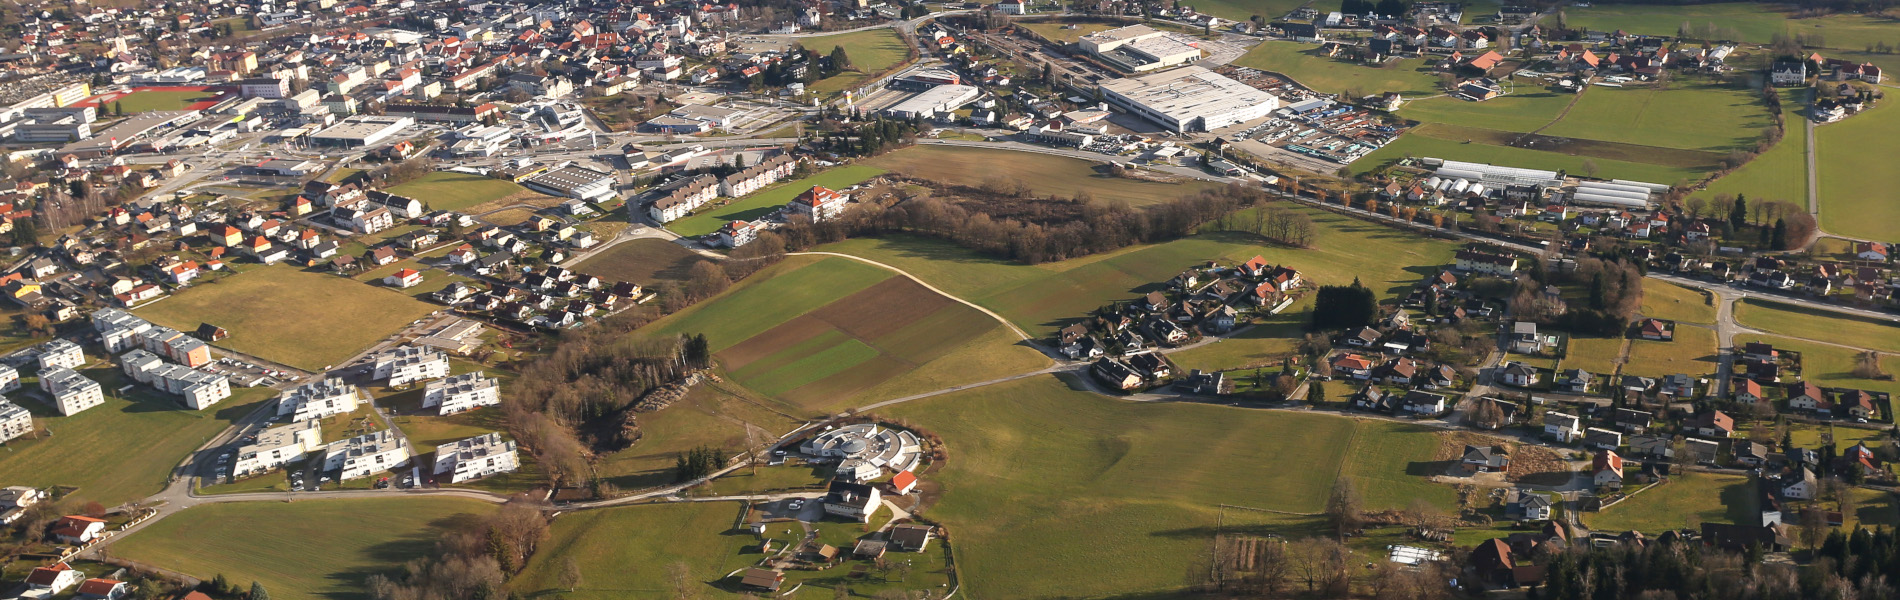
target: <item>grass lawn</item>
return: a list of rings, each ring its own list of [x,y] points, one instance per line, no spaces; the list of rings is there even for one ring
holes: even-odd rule
[[[1734,307],[1736,321],[1743,326],[1772,333],[1818,340],[1891,353],[1900,353],[1900,327],[1888,322],[1827,311],[1817,310],[1755,298],[1747,298]]]
[[[1698,197],[1711,198],[1722,194],[1746,196],[1750,202],[1789,201],[1805,206],[1807,181],[1806,162],[1808,148],[1800,124],[1803,117],[1799,111],[1805,103],[1805,93],[1785,89],[1782,93],[1788,132],[1781,141],[1743,166],[1711,183],[1706,190],[1694,193]]]
[[[429,209],[457,211],[526,191],[525,188],[507,180],[465,173],[436,171],[411,181],[389,188],[390,193],[414,198],[420,201]]]
[[[1710,304],[1706,293],[1696,290],[1669,283],[1657,281],[1646,281],[1643,290],[1643,298],[1639,312],[1646,317],[1685,322],[1709,324],[1715,321],[1717,309]]]
[[[1894,202],[1891,193],[1900,187],[1900,170],[1891,169],[1879,158],[1882,153],[1868,151],[1900,136],[1900,112],[1890,103],[1884,103],[1847,120],[1819,127],[1815,134],[1819,183],[1820,225],[1824,231],[1850,237],[1891,242],[1900,241],[1900,227],[1892,226],[1900,221],[1900,202]]]
[[[884,170],[873,167],[854,165],[836,168],[799,180],[783,182],[740,199],[721,198],[722,204],[714,203],[688,216],[667,224],[666,228],[684,236],[696,236],[714,233],[728,221],[754,219],[773,212],[814,186],[822,186],[836,190],[841,190],[882,174]]]
[[[1047,336],[1108,302],[1129,299],[1160,287],[1185,268],[1214,259],[1230,265],[1260,255],[1273,263],[1292,266],[1317,285],[1344,285],[1357,278],[1385,298],[1395,297],[1448,262],[1455,246],[1327,212],[1297,207],[1287,208],[1311,215],[1318,231],[1313,249],[1298,249],[1272,245],[1244,233],[1209,233],[1164,243],[1132,247],[1076,259],[1033,265],[1025,265],[982,257],[947,243],[902,236],[853,240],[824,246],[821,250],[859,255],[901,268],[947,292],[990,309],[1013,321],[1033,336]],[[1248,218],[1244,212],[1236,221],[1245,222]]]
[[[1355,97],[1386,92],[1399,92],[1408,97],[1422,97],[1438,93],[1439,80],[1422,59],[1408,59],[1390,62],[1378,67],[1325,56],[1319,53],[1319,45],[1291,42],[1269,41],[1259,44],[1235,61],[1235,65],[1275,72],[1285,75],[1314,90],[1326,93],[1354,92]]]
[[[1856,378],[1851,374],[1855,364],[1856,350],[1770,335],[1742,334],[1735,337],[1734,342],[1738,345],[1750,342],[1763,342],[1773,344],[1777,349],[1797,351],[1802,354],[1802,372],[1798,379],[1791,374],[1783,376],[1783,382],[1810,381],[1824,387],[1849,388],[1900,394],[1900,382]],[[1891,357],[1883,357],[1882,368],[1891,372],[1900,368]]]
[[[1298,344],[1311,317],[1314,301],[1308,296],[1279,314],[1263,317],[1251,327],[1214,343],[1169,355],[1170,360],[1183,369],[1220,370],[1266,368],[1271,372],[1283,359],[1297,354]]]
[[[1052,155],[980,148],[920,145],[872,158],[865,163],[894,172],[928,180],[954,182],[975,186],[994,181],[1011,184],[1020,181],[1028,184],[1035,194],[1071,197],[1084,192],[1099,201],[1124,202],[1132,206],[1141,206],[1178,198],[1218,184],[1197,180],[1180,183],[1152,182],[1114,177],[1096,170],[1106,163]]]
[[[731,385],[702,385],[693,388],[686,398],[661,411],[640,416],[639,424],[646,435],[630,448],[608,455],[596,465],[597,471],[623,490],[634,490],[673,483],[676,454],[704,445],[737,451],[748,444],[772,440],[796,427],[799,421],[783,413],[793,408],[775,401],[756,398]]]
[[[1410,101],[1399,110],[1399,116],[1423,122],[1517,132],[1533,131],[1550,124],[1576,99],[1576,95],[1542,91],[1532,86],[1523,86],[1515,93],[1483,102],[1474,102],[1448,96]]]
[[[1618,532],[1632,530],[1641,531],[1652,537],[1666,530],[1694,527],[1703,522],[1739,524],[1754,522],[1759,516],[1755,510],[1754,487],[1746,476],[1695,472],[1685,472],[1672,478],[1670,483],[1640,493],[1601,512],[1583,514],[1584,521],[1592,530]]]
[[[392,289],[358,283],[342,277],[300,270],[286,265],[256,269],[211,283],[199,284],[135,311],[141,316],[159,324],[184,331],[194,330],[203,322],[226,328],[232,335],[217,345],[310,371],[342,361],[437,308]]]
[[[154,110],[184,110],[196,103],[216,97],[218,93],[210,91],[173,91],[149,90],[130,93],[115,100],[104,102],[100,108],[101,113],[111,112],[115,106],[127,115]]]
[[[834,48],[843,47],[852,68],[840,74],[817,82],[808,88],[813,94],[834,94],[856,87],[869,74],[881,72],[902,62],[907,56],[907,49],[904,43],[894,32],[887,29],[875,29],[865,31],[820,37],[798,38],[797,44],[827,57]]]
[[[53,436],[35,440],[23,437],[10,441],[0,453],[0,481],[39,487],[61,485],[78,487],[77,497],[97,501],[109,507],[141,498],[161,490],[179,463],[194,450],[276,394],[271,388],[234,388],[233,396],[202,412],[181,409],[175,397],[139,385],[121,394],[115,391],[124,385],[116,368],[104,365],[81,372],[101,383],[108,395],[105,403],[72,416],[62,416],[42,402],[23,398],[18,403],[32,412],[38,426],[51,432]]]
[[[690,265],[704,258],[678,244],[665,240],[642,238],[624,242],[593,256],[573,267],[577,271],[598,276],[606,280],[633,282],[646,286],[662,280],[685,282]]]
[[[112,546],[114,555],[207,579],[221,573],[241,586],[250,581],[260,582],[276,599],[365,599],[364,579],[375,573],[395,574],[403,562],[429,554],[444,528],[461,518],[494,510],[490,503],[458,498],[306,499],[291,503],[269,502],[214,504],[191,508],[155,523]]]
[[[1597,375],[1606,377],[1615,373],[1623,346],[1627,341],[1622,338],[1594,338],[1573,336],[1568,340],[1567,353],[1560,366],[1564,369],[1581,369]]]
[[[1628,363],[1624,365],[1624,374],[1648,377],[1659,377],[1680,373],[1696,376],[1715,372],[1717,347],[1715,334],[1712,329],[1690,326],[1678,326],[1673,341],[1666,342],[1639,340],[1631,340]]]
[[[523,572],[509,586],[526,597],[539,597],[543,594],[573,599],[599,598],[658,597],[670,594],[669,569],[676,564],[687,564],[696,593],[705,593],[705,584],[723,578],[728,572],[749,566],[764,556],[757,550],[755,536],[736,526],[741,506],[735,502],[695,502],[623,507],[567,513],[553,522],[550,539],[542,544]],[[581,567],[583,585],[569,593],[558,582],[564,564],[571,559]],[[748,554],[741,548],[749,543],[755,545]]]
[[[1547,135],[1636,144],[1648,146],[1722,152],[1741,147],[1752,147],[1763,129],[1772,125],[1771,115],[1764,105],[1757,90],[1688,80],[1674,82],[1667,91],[1649,87],[1615,88],[1590,86],[1562,120],[1542,133]]]
[[[1352,163],[1351,169],[1356,173],[1368,172],[1387,163],[1407,157],[1433,157],[1523,168],[1554,170],[1581,173],[1584,160],[1589,159],[1598,166],[1597,178],[1617,178],[1666,184],[1696,179],[1712,169],[1714,165],[1687,167],[1575,155],[1474,142],[1466,143],[1465,138],[1445,139],[1430,136],[1427,131],[1414,131]]]
[[[1790,436],[1795,447],[1802,448],[1813,448],[1822,445],[1823,434],[1831,434],[1834,442],[1838,448],[1845,448],[1860,442],[1864,442],[1873,447],[1884,445],[1888,436],[1885,431],[1878,429],[1865,429],[1827,424],[1791,423],[1789,429]]]

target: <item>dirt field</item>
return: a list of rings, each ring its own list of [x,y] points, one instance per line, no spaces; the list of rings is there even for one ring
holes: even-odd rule
[[[577,265],[575,270],[609,280],[633,282],[644,286],[660,280],[684,281],[691,265],[702,258],[678,244],[656,239],[634,239],[618,245]]]
[[[1506,473],[1506,478],[1511,481],[1537,485],[1557,485],[1570,481],[1570,467],[1556,452],[1544,447],[1520,444],[1503,438],[1467,431],[1441,432],[1439,446],[1434,455],[1434,462],[1455,462],[1461,459],[1465,445],[1503,445],[1511,451],[1511,461]]]

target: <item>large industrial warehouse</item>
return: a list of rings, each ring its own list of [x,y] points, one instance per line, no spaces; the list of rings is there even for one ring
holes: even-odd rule
[[[1176,132],[1206,131],[1264,117],[1281,106],[1278,97],[1233,80],[1198,66],[1188,67],[1150,75],[1102,82],[1099,87],[1105,99],[1113,106],[1148,119]]]

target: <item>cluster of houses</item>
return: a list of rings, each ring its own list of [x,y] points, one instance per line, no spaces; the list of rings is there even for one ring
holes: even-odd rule
[[[598,314],[616,310],[643,298],[647,293],[640,285],[628,282],[609,283],[599,277],[578,272],[559,266],[548,266],[511,282],[491,281],[455,282],[430,295],[434,300],[465,311],[489,315],[494,318],[537,327],[556,328],[575,326]],[[450,261],[463,249],[450,252]]]
[[[1839,419],[1865,423],[1880,417],[1890,398],[1887,392],[1847,388],[1824,388],[1809,380],[1782,381],[1782,372],[1795,370],[1801,363],[1799,353],[1777,349],[1771,343],[1749,342],[1735,350],[1734,365],[1735,378],[1730,387],[1730,400],[1742,405],[1773,404],[1779,401],[1789,412],[1811,418],[1824,420]]]
[[[1211,263],[1184,271],[1166,283],[1167,291],[1153,291],[1112,311],[1095,314],[1090,320],[1065,327],[1056,333],[1055,346],[1060,352],[1074,360],[1094,360],[1091,371],[1099,380],[1117,389],[1128,390],[1171,377],[1173,366],[1158,350],[1183,344],[1203,334],[1217,335],[1234,331],[1241,310],[1275,314],[1291,305],[1304,282],[1298,270],[1282,265],[1272,265],[1259,255],[1232,268]],[[1214,391],[1232,388],[1225,380],[1208,382],[1207,389]]]

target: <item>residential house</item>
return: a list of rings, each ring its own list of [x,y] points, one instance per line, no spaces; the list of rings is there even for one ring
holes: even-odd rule
[[[1501,445],[1486,446],[1466,445],[1462,454],[1461,463],[1468,468],[1479,473],[1507,470],[1511,460],[1509,448]]]
[[[56,520],[50,527],[50,533],[61,541],[70,544],[83,544],[104,536],[106,522],[102,519],[76,515],[69,515]]]
[[[1528,387],[1538,383],[1540,375],[1537,369],[1520,362],[1512,361],[1505,364],[1498,372],[1499,379],[1503,384],[1521,387]]]
[[[1584,433],[1579,416],[1553,411],[1544,413],[1544,430],[1546,436],[1563,443],[1571,443],[1581,438]]]
[[[1622,445],[1622,433],[1609,429],[1593,427],[1584,430],[1584,445],[1604,450],[1614,450]]]
[[[1719,410],[1710,410],[1684,420],[1683,425],[1685,429],[1701,436],[1720,439],[1731,437],[1736,429],[1733,418]]]
[[[1362,380],[1370,378],[1372,374],[1373,363],[1367,359],[1357,354],[1344,354],[1334,357],[1331,363],[1331,368],[1336,375],[1349,377]]]
[[[1605,450],[1594,457],[1592,467],[1594,485],[1599,488],[1621,489],[1624,476],[1624,459],[1613,451]]]

